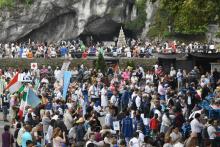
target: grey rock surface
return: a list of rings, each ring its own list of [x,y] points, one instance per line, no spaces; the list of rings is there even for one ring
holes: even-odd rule
[[[70,39],[75,38],[82,34],[92,34],[94,35],[107,34],[111,33],[115,31],[119,32],[120,27],[122,23],[126,21],[133,20],[137,17],[137,10],[134,3],[135,0],[34,0],[33,4],[27,6],[19,4],[10,10],[6,8],[0,11],[0,42],[9,42],[20,40],[29,40],[27,39],[42,41],[46,40],[49,41],[58,41],[62,39]],[[147,22],[149,26],[150,22]]]

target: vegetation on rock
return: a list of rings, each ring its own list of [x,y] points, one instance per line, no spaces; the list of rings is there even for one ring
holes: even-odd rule
[[[137,9],[137,18],[135,20],[131,21],[129,21],[125,22],[125,28],[129,30],[135,31],[139,31],[145,26],[145,22],[147,18],[146,9],[145,11],[146,7],[146,4],[147,0],[136,0],[135,3],[135,5]]]
[[[160,9],[159,9],[155,18],[155,24],[153,28],[152,27],[149,33],[152,35],[159,35],[164,34],[168,29],[169,24],[172,28],[172,32],[182,34],[191,35],[195,35],[204,34],[207,30],[208,23],[209,24],[213,23],[215,24],[220,22],[220,17],[219,19],[220,13],[220,1],[218,0],[160,0]]]
[[[220,38],[220,32],[217,32],[216,35],[217,38]]]
[[[0,8],[7,8],[5,7],[9,8],[13,7],[18,3],[27,4],[25,5],[29,5],[34,1],[32,0],[0,0]]]

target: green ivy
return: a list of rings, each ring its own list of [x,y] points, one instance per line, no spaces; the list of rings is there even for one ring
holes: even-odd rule
[[[168,37],[168,35],[166,35],[169,30],[168,29],[168,15],[166,11],[167,10],[161,9],[160,10],[159,9],[155,15],[153,23],[148,32],[147,36],[151,38],[159,37],[160,38]]]
[[[17,1],[18,0],[0,0],[0,9],[3,8],[11,8],[15,6]],[[33,2],[33,0],[21,0],[18,2],[22,2],[20,3],[27,5],[31,5]]]
[[[0,8],[9,7],[13,7],[15,4],[14,5],[15,1],[13,0],[0,0]]]
[[[147,0],[136,0],[135,3],[135,5],[137,9],[137,18],[135,20],[131,21],[129,21],[125,22],[125,28],[129,30],[135,31],[139,31],[145,26],[145,22],[147,18],[147,15],[145,10],[146,8],[146,4]]]
[[[160,10],[165,10],[165,14],[167,15],[167,21],[166,22],[171,24],[174,32],[176,33],[190,35],[204,34],[207,30],[207,28],[208,24],[213,23],[219,23],[220,21],[219,17],[220,15],[220,9],[219,4],[220,6],[220,1],[218,0],[160,0]]]
[[[134,61],[132,60],[128,60],[126,64],[127,64],[127,68],[129,66],[133,68],[134,70],[136,66]]]
[[[216,35],[217,38],[220,38],[220,32],[217,32]]]

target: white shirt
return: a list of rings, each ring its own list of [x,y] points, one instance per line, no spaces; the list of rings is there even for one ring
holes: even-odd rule
[[[170,72],[170,76],[172,76],[172,77],[176,75],[176,70],[171,70]]]
[[[110,126],[112,125],[109,123],[111,123],[110,120],[112,117],[110,113],[107,113],[105,117],[105,125]]]
[[[55,78],[58,79],[61,72],[61,70],[55,70],[54,73]]]
[[[172,147],[174,146],[170,143],[166,143],[162,146],[165,147]]]
[[[69,112],[66,112],[64,115],[64,123],[66,126],[68,131],[69,130],[72,128],[73,122],[73,118]]]
[[[146,85],[145,88],[145,92],[149,94],[151,91],[151,89],[149,85]]]
[[[141,145],[144,143],[144,137],[145,137],[143,133],[141,132],[139,132],[139,135],[138,140]]]
[[[172,132],[170,135],[172,143],[173,142],[175,142],[182,138],[182,135],[179,131],[177,135],[175,132]]]
[[[135,101],[137,108],[140,108],[141,104],[141,99],[138,95],[135,100]]]
[[[163,84],[159,84],[158,89],[158,93],[161,95],[165,95],[165,90],[163,86],[161,85]]]
[[[95,95],[96,98],[98,96],[98,92],[97,87],[96,88],[93,84],[92,87],[91,85],[88,91],[90,96],[92,96],[93,99]]]
[[[102,88],[101,93],[102,96],[106,96],[107,94],[107,89],[106,88]]]
[[[110,103],[114,105],[115,106],[117,106],[117,102],[116,104],[117,100],[117,99],[115,95],[112,95],[110,101]]]
[[[171,122],[165,114],[162,116],[162,125],[169,127],[171,124]]]
[[[216,137],[216,133],[215,135],[216,131],[215,126],[214,128],[211,124],[207,129],[208,135],[209,135],[209,139],[215,139]]]
[[[139,142],[137,138],[133,137],[129,142],[129,146],[132,147],[140,147],[139,144]]]
[[[190,126],[191,124],[191,129],[193,133],[201,133],[201,132],[203,128],[204,127],[202,123],[201,123],[196,119],[195,118],[191,121]]]
[[[184,147],[184,144],[183,144],[179,142],[177,142],[177,143],[172,146],[175,147]]]
[[[53,127],[50,125],[49,124],[48,131],[45,137],[49,144],[50,142],[51,144],[51,140],[53,132]]]
[[[187,99],[187,104],[190,105],[192,104],[191,97],[192,96],[188,96]]]
[[[153,75],[149,74],[146,74],[146,78],[145,76],[146,80],[146,83],[150,83],[153,82]]]
[[[137,95],[134,91],[131,96],[132,101],[134,98],[134,97],[138,96]]]

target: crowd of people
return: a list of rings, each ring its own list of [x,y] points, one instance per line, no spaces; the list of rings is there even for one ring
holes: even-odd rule
[[[40,104],[34,108],[28,105],[25,106],[23,114],[20,118],[18,114],[24,92],[18,91],[12,94],[5,88],[7,84],[14,76],[18,72],[23,73],[12,68],[5,70],[0,70],[0,93],[2,102],[1,107],[4,117],[4,121],[10,120],[11,124],[4,127],[4,131],[2,135],[2,143],[3,147],[10,147],[14,143],[19,147],[79,147],[83,146],[90,147],[181,147],[209,147],[219,147],[220,125],[219,116],[213,116],[200,104],[210,96],[210,106],[217,110],[220,110],[220,73],[216,70],[205,73],[201,73],[197,67],[188,73],[181,69],[171,68],[169,73],[163,72],[163,68],[156,64],[151,71],[146,71],[140,66],[121,69],[117,66],[111,67],[104,73],[99,70],[91,69],[87,69],[85,65],[80,65],[71,70],[72,75],[68,89],[66,100],[63,96],[63,85],[64,81],[60,77],[61,70],[58,66],[55,70],[44,66],[40,69],[32,70],[24,70],[23,75],[24,79],[31,79],[32,82],[23,82],[24,88],[32,88],[41,100]],[[9,132],[11,127],[15,129],[14,133]]]
[[[214,43],[206,44],[194,42],[188,44],[175,41],[155,42],[136,40],[132,39],[127,41],[127,46],[117,47],[117,42],[110,45],[106,45],[105,43],[101,43],[97,42],[98,43],[90,42],[85,44],[80,40],[66,41],[61,41],[56,43],[38,42],[34,42],[29,41],[28,43],[10,43],[0,44],[0,58],[41,58],[39,57],[46,58],[68,57],[77,58],[86,58],[89,56],[97,56],[100,51],[103,55],[113,57],[129,57],[127,58],[136,57],[148,57],[152,56],[152,53],[192,53],[196,52],[203,53],[215,53],[219,51]]]

